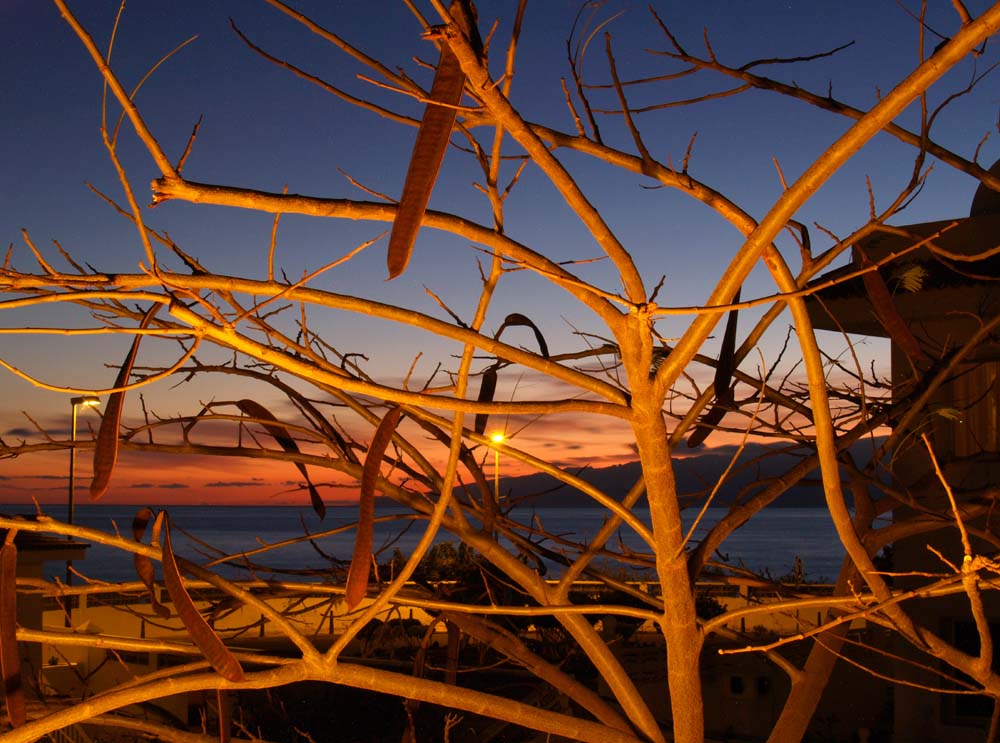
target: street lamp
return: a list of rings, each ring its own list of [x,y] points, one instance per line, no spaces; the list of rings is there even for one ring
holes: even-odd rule
[[[72,525],[74,521],[74,491],[77,427],[77,407],[98,407],[101,403],[100,398],[95,396],[79,396],[71,399],[72,414],[71,419],[71,442],[69,468],[68,501],[67,523]],[[72,585],[72,561],[67,560],[66,571],[66,585]],[[67,614],[66,621],[68,627],[70,624],[70,618]]]
[[[71,421],[71,443],[69,467],[68,500],[67,524],[74,524],[74,487],[77,433],[77,407],[98,407],[101,403],[100,398],[95,396],[80,396],[71,399],[72,412]]]
[[[495,452],[494,471],[494,499],[495,503],[499,504],[500,497],[499,490],[499,464],[500,450],[499,446],[506,440],[506,436],[501,432],[497,432],[491,435],[490,440],[496,445],[494,448]]]

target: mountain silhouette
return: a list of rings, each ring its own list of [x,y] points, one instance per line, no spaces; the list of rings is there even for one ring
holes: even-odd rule
[[[727,506],[738,499],[745,499],[788,471],[810,453],[806,448],[753,443],[745,446],[712,502],[713,506]],[[701,504],[737,453],[737,446],[720,446],[698,453],[675,458],[674,469],[678,492],[686,502]],[[595,504],[588,496],[544,473],[518,477],[502,478],[500,482],[500,496],[538,507],[581,507]],[[641,475],[641,465],[636,461],[602,468],[585,467],[568,471],[620,501]],[[795,486],[779,497],[770,507],[786,508],[805,507],[825,507],[818,467]],[[863,440],[850,448],[857,464],[861,466],[870,461],[873,451],[884,439],[876,438]],[[845,493],[850,506],[850,493]]]

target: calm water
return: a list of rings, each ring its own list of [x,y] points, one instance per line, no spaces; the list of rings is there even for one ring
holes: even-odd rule
[[[309,509],[298,507],[232,507],[177,506],[168,508],[173,526],[175,551],[201,563],[218,555],[179,533],[178,528],[226,553],[238,553],[304,535],[304,527],[312,534],[350,525],[356,518],[356,507],[330,507],[323,522]],[[732,536],[720,549],[732,564],[740,564],[757,571],[767,570],[775,577],[789,573],[797,556],[802,559],[807,580],[835,579],[844,555],[827,511],[819,508],[765,510]],[[600,508],[538,508],[514,514],[521,522],[530,523],[533,515],[551,532],[584,542],[600,528],[607,512]],[[136,579],[130,556],[102,545],[92,545],[84,562],[76,564],[80,571],[95,578],[113,581]],[[76,508],[76,523],[113,533],[115,522],[124,536],[131,536],[131,523],[136,507],[82,505]],[[386,561],[396,546],[406,555],[418,541],[424,529],[424,522],[415,522],[399,537],[399,532],[409,521],[394,519],[376,525],[375,546],[386,550],[379,558]],[[325,560],[310,543],[301,543],[252,558],[273,568],[290,569],[323,566]],[[316,539],[316,545],[322,552],[340,560],[350,560],[355,532],[348,527],[343,532]],[[649,552],[647,547],[631,529],[623,527],[612,545],[622,544],[638,552]],[[693,539],[697,541],[707,528],[725,514],[725,509],[709,509]],[[34,513],[31,505],[0,506],[0,513]],[[399,506],[380,506],[376,516],[389,516],[400,513]],[[648,511],[639,510],[636,514],[648,524]],[[58,508],[50,510],[54,517],[64,517]],[[440,535],[439,541],[447,541],[450,535]],[[223,569],[221,573],[231,575],[233,571]],[[52,569],[58,574],[58,563]]]

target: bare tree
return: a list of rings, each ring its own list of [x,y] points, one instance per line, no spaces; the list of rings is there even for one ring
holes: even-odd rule
[[[142,246],[141,272],[107,274],[72,263],[61,271],[24,235],[38,270],[20,270],[9,255],[0,276],[8,310],[60,302],[98,319],[102,331],[136,337],[113,387],[81,391],[112,396],[95,441],[95,498],[107,487],[118,450],[271,458],[296,464],[316,510],[323,511],[316,472],[338,473],[361,484],[355,553],[334,584],[225,579],[211,569],[232,555],[199,566],[174,555],[169,515],[156,516],[152,545],[143,541],[152,513],[139,514],[133,540],[47,519],[0,519],[7,532],[42,531],[109,544],[134,555],[140,580],[127,588],[156,592],[151,561],[161,561],[170,601],[195,644],[46,632],[13,626],[13,539],[5,545],[0,642],[87,644],[108,650],[153,649],[192,657],[191,662],[135,678],[67,708],[27,720],[17,707],[16,669],[3,665],[10,730],[0,740],[25,742],[77,722],[133,728],[168,739],[193,740],[192,735],[114,715],[125,706],[198,690],[222,693],[310,681],[374,690],[581,741],[703,741],[705,732],[702,668],[706,651],[752,650],[786,672],[792,688],[770,740],[801,740],[856,618],[880,625],[919,655],[923,670],[969,692],[999,699],[986,592],[995,586],[997,536],[987,517],[997,494],[995,484],[955,498],[942,471],[946,499],[919,501],[909,485],[885,478],[886,455],[920,439],[935,394],[965,359],[996,338],[999,317],[987,318],[960,348],[942,348],[936,358],[915,347],[908,377],[890,381],[822,353],[807,304],[816,293],[858,278],[894,345],[911,348],[881,277],[900,255],[864,262],[832,281],[813,281],[837,259],[874,234],[901,232],[885,223],[920,192],[928,155],[998,191],[999,175],[933,141],[927,92],[945,73],[977,56],[1000,25],[1000,4],[973,16],[956,1],[951,36],[926,55],[922,49],[911,73],[867,111],[765,75],[760,69],[814,58],[776,58],[724,65],[707,40],[697,54],[653,12],[650,21],[667,71],[655,78],[629,79],[617,65],[612,36],[600,23],[575,29],[564,88],[575,132],[526,119],[511,100],[517,48],[526,2],[518,3],[506,41],[491,32],[469,2],[432,0],[434,25],[420,18],[439,55],[431,88],[277,0],[268,3],[347,55],[350,64],[427,107],[419,119],[326,82],[278,57],[234,27],[249,49],[357,109],[420,129],[400,203],[359,185],[370,200],[324,198],[188,180],[182,170],[198,154],[195,132],[178,161],[165,154],[119,73],[63,0],[54,0],[161,175],[151,184],[154,205],[177,201],[242,208],[275,215],[264,279],[231,276],[191,255],[152,222],[119,157],[120,126],[109,111],[101,134],[125,196],[108,204],[133,223]],[[845,133],[784,188],[761,220],[698,177],[691,145],[680,164],[659,159],[644,140],[641,115],[658,107],[699,104],[751,90],[768,91],[848,119]],[[461,237],[481,255],[478,301],[468,317],[435,295],[439,315],[323,288],[319,278],[345,270],[379,235],[292,281],[277,270],[275,256],[280,217],[289,214],[390,223],[389,276],[404,274],[420,227]],[[818,477],[847,558],[831,597],[786,591],[774,602],[702,619],[698,613],[696,583],[730,534],[809,476]],[[658,305],[658,291],[573,171],[567,153],[649,180],[708,206],[746,237],[700,307]],[[456,685],[454,653],[443,682],[364,665],[347,656],[389,607],[418,607],[536,678],[573,702],[562,711]],[[779,439],[798,455],[793,468],[740,496],[697,544],[682,523],[683,510],[707,508],[724,480],[700,495],[678,492],[672,455],[689,435],[698,442],[718,428]],[[626,494],[606,493],[511,440],[493,444],[487,434],[491,417],[517,421],[573,414],[622,422],[631,435],[643,475]],[[880,211],[874,204],[849,236],[817,235],[795,219],[805,201],[879,132],[912,146],[911,179]],[[588,496],[608,512],[604,526],[585,545],[551,534],[499,502],[487,474],[491,448]],[[559,193],[598,247],[620,288],[588,278],[586,256],[567,264],[513,238],[504,203],[530,171]],[[358,352],[320,334],[319,313],[368,316],[456,344],[461,354],[419,380],[414,370],[401,380],[370,369]],[[670,719],[659,719],[630,675],[614,641],[590,620],[596,608],[573,598],[574,582],[584,577],[602,581],[620,595],[602,614],[652,622],[662,634]],[[530,273],[591,312],[602,327],[579,334],[580,350],[553,355],[534,320],[507,308],[495,334],[485,331],[499,285]],[[214,400],[184,416],[121,420],[125,395],[175,376],[252,380],[283,408],[246,399]],[[408,583],[442,531],[476,555],[488,585],[507,587],[484,604],[436,594]],[[297,651],[293,659],[239,652],[200,615],[191,593],[208,585],[273,625]],[[963,535],[960,563],[892,585],[874,559],[885,546],[944,530]],[[407,507],[424,526],[418,545],[389,575],[372,573],[373,498],[379,493]],[[492,224],[426,207],[442,158],[466,157],[477,165]],[[516,617],[556,625],[569,646],[592,666],[609,696],[601,697],[503,622]],[[910,609],[911,598],[963,595],[979,650],[963,649]],[[279,601],[291,592],[322,597],[349,622],[322,648]],[[640,107],[629,99],[660,79],[704,73],[734,80],[732,88]],[[730,629],[734,620],[807,609],[823,616],[789,637],[759,643]],[[794,369],[775,377],[778,358],[748,364],[764,332],[787,313],[792,317]],[[519,389],[502,401],[496,390],[516,367],[551,381],[541,396]],[[18,580],[18,594],[96,595],[109,588],[95,583],[71,587]],[[581,55],[605,40],[606,82],[584,79]],[[639,592],[614,574],[619,565],[651,568],[657,591]],[[765,267],[777,290],[769,296],[745,297],[739,289],[756,266]],[[894,432],[868,462],[855,462],[850,446],[891,425]],[[55,439],[2,444],[5,457],[66,446]],[[175,350],[168,364],[136,363],[145,340]],[[773,583],[729,565],[713,565],[719,581]],[[641,553],[616,548],[613,536],[630,528],[649,548]],[[916,132],[894,122],[914,100],[923,108]],[[940,235],[904,235],[908,250],[934,249]],[[533,330],[531,350],[506,340],[509,327]],[[666,339],[657,323],[690,317],[677,339]],[[764,308],[740,340],[737,311]],[[795,271],[777,240],[787,230],[801,266]],[[201,433],[227,426],[238,438],[230,445]],[[232,353],[229,362],[202,362],[207,346]],[[610,125],[632,141],[627,150],[608,144]],[[66,389],[7,364],[11,372],[53,389]],[[808,656],[787,652],[791,643],[808,643]],[[540,568],[547,563],[562,567],[554,582]],[[700,367],[713,369],[711,384],[700,384]],[[919,459],[934,463],[931,438]],[[270,548],[251,556],[258,570]],[[651,524],[635,515],[646,504]]]

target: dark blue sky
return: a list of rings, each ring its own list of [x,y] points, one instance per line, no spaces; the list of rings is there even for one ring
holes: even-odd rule
[[[205,118],[184,174],[193,180],[323,196],[365,199],[336,169],[396,198],[401,190],[415,131],[360,111],[271,65],[246,48],[229,28],[230,16],[256,43],[336,85],[416,117],[421,106],[356,78],[368,71],[263,2],[244,0],[150,2],[134,0],[126,8],[112,62],[128,88],[161,56],[192,34],[199,38],[156,71],[136,101],[167,153],[176,159],[197,117]],[[38,0],[0,0],[0,94],[4,103],[0,152],[0,238],[15,245],[16,266],[30,266],[19,232],[22,227],[47,251],[56,238],[78,259],[106,272],[134,272],[142,254],[133,228],[86,190],[87,180],[119,199],[122,192],[99,139],[101,78],[54,6]],[[658,2],[656,9],[689,50],[703,52],[702,29],[707,26],[715,53],[726,63],[818,53],[854,40],[854,45],[834,57],[802,65],[761,68],[761,73],[835,96],[867,109],[917,64],[917,24],[893,0]],[[654,155],[679,165],[692,132],[699,132],[690,171],[759,218],[781,194],[774,156],[791,182],[849,125],[850,121],[763,91],[697,105],[644,114],[637,120]],[[650,288],[665,273],[660,304],[697,305],[742,241],[735,230],[698,203],[579,155],[558,153],[636,259]],[[443,317],[423,289],[429,286],[463,316],[470,317],[478,294],[477,254],[461,241],[423,231],[407,274],[386,284],[384,240],[316,285],[398,303]],[[271,219],[266,215],[170,202],[149,212],[148,219],[211,268],[225,273],[263,276]],[[528,119],[572,132],[558,80],[567,73],[564,44],[579,3],[571,0],[529,1],[512,96]],[[427,84],[431,74],[414,63],[414,55],[432,61],[437,55],[402,2],[298,2],[296,7],[377,58]],[[886,135],[879,135],[796,215],[843,234],[865,221],[868,209],[864,178],[870,175],[880,206],[909,178],[914,153]],[[507,234],[558,260],[594,258],[598,247],[538,172],[529,168],[508,202]],[[55,385],[108,386],[115,375],[100,360],[116,363],[128,340],[89,341],[3,336],[3,357]],[[318,312],[314,321],[342,351],[368,352],[372,367],[388,377],[404,375],[417,351],[427,350],[426,372],[458,347],[357,317],[323,318]],[[554,352],[579,349],[573,329],[602,333],[594,317],[539,279],[521,274],[502,282],[487,329],[495,329],[508,311],[523,312],[541,325]],[[386,225],[285,217],[279,239],[278,262],[293,279],[380,233]],[[671,61],[646,53],[668,46],[643,3],[610,1],[598,13],[603,19],[624,12],[609,25],[621,76],[628,78],[677,70]],[[987,165],[997,158],[998,87],[992,78],[940,117],[932,137],[968,158],[986,132],[994,132],[979,158]],[[489,224],[487,200],[469,185],[482,177],[470,158],[451,149],[430,205]],[[977,184],[937,163],[923,194],[897,222],[916,222],[965,215]],[[0,434],[26,425],[18,410],[29,409],[50,425],[66,416],[67,399],[3,375]],[[701,74],[634,93],[637,105],[728,88],[720,78]],[[142,204],[156,170],[126,123],[120,153]],[[78,0],[70,5],[103,49],[106,45],[118,3]],[[514,2],[478,2],[481,29],[501,17],[492,55],[499,75]],[[146,394],[171,413],[188,409],[201,391],[170,392],[163,383]],[[588,82],[608,82],[603,39],[596,40],[583,65]],[[0,325],[70,322],[62,312],[34,310],[29,316],[0,313]],[[965,85],[974,69],[966,64],[932,89],[932,105]],[[607,142],[632,153],[633,145],[617,116],[599,120]],[[947,35],[958,25],[949,2],[932,2],[930,25]],[[607,267],[596,265],[578,271],[611,292],[619,288]],[[743,297],[774,291],[765,273],[756,272]],[[613,93],[597,91],[594,105],[614,107]],[[980,71],[998,58],[990,46],[978,63]],[[666,336],[679,334],[679,321],[661,326]],[[968,9],[977,15],[988,3],[971,0]],[[899,122],[915,127],[915,106]],[[798,265],[795,247],[786,245],[793,268]],[[417,3],[430,16],[430,3]]]

